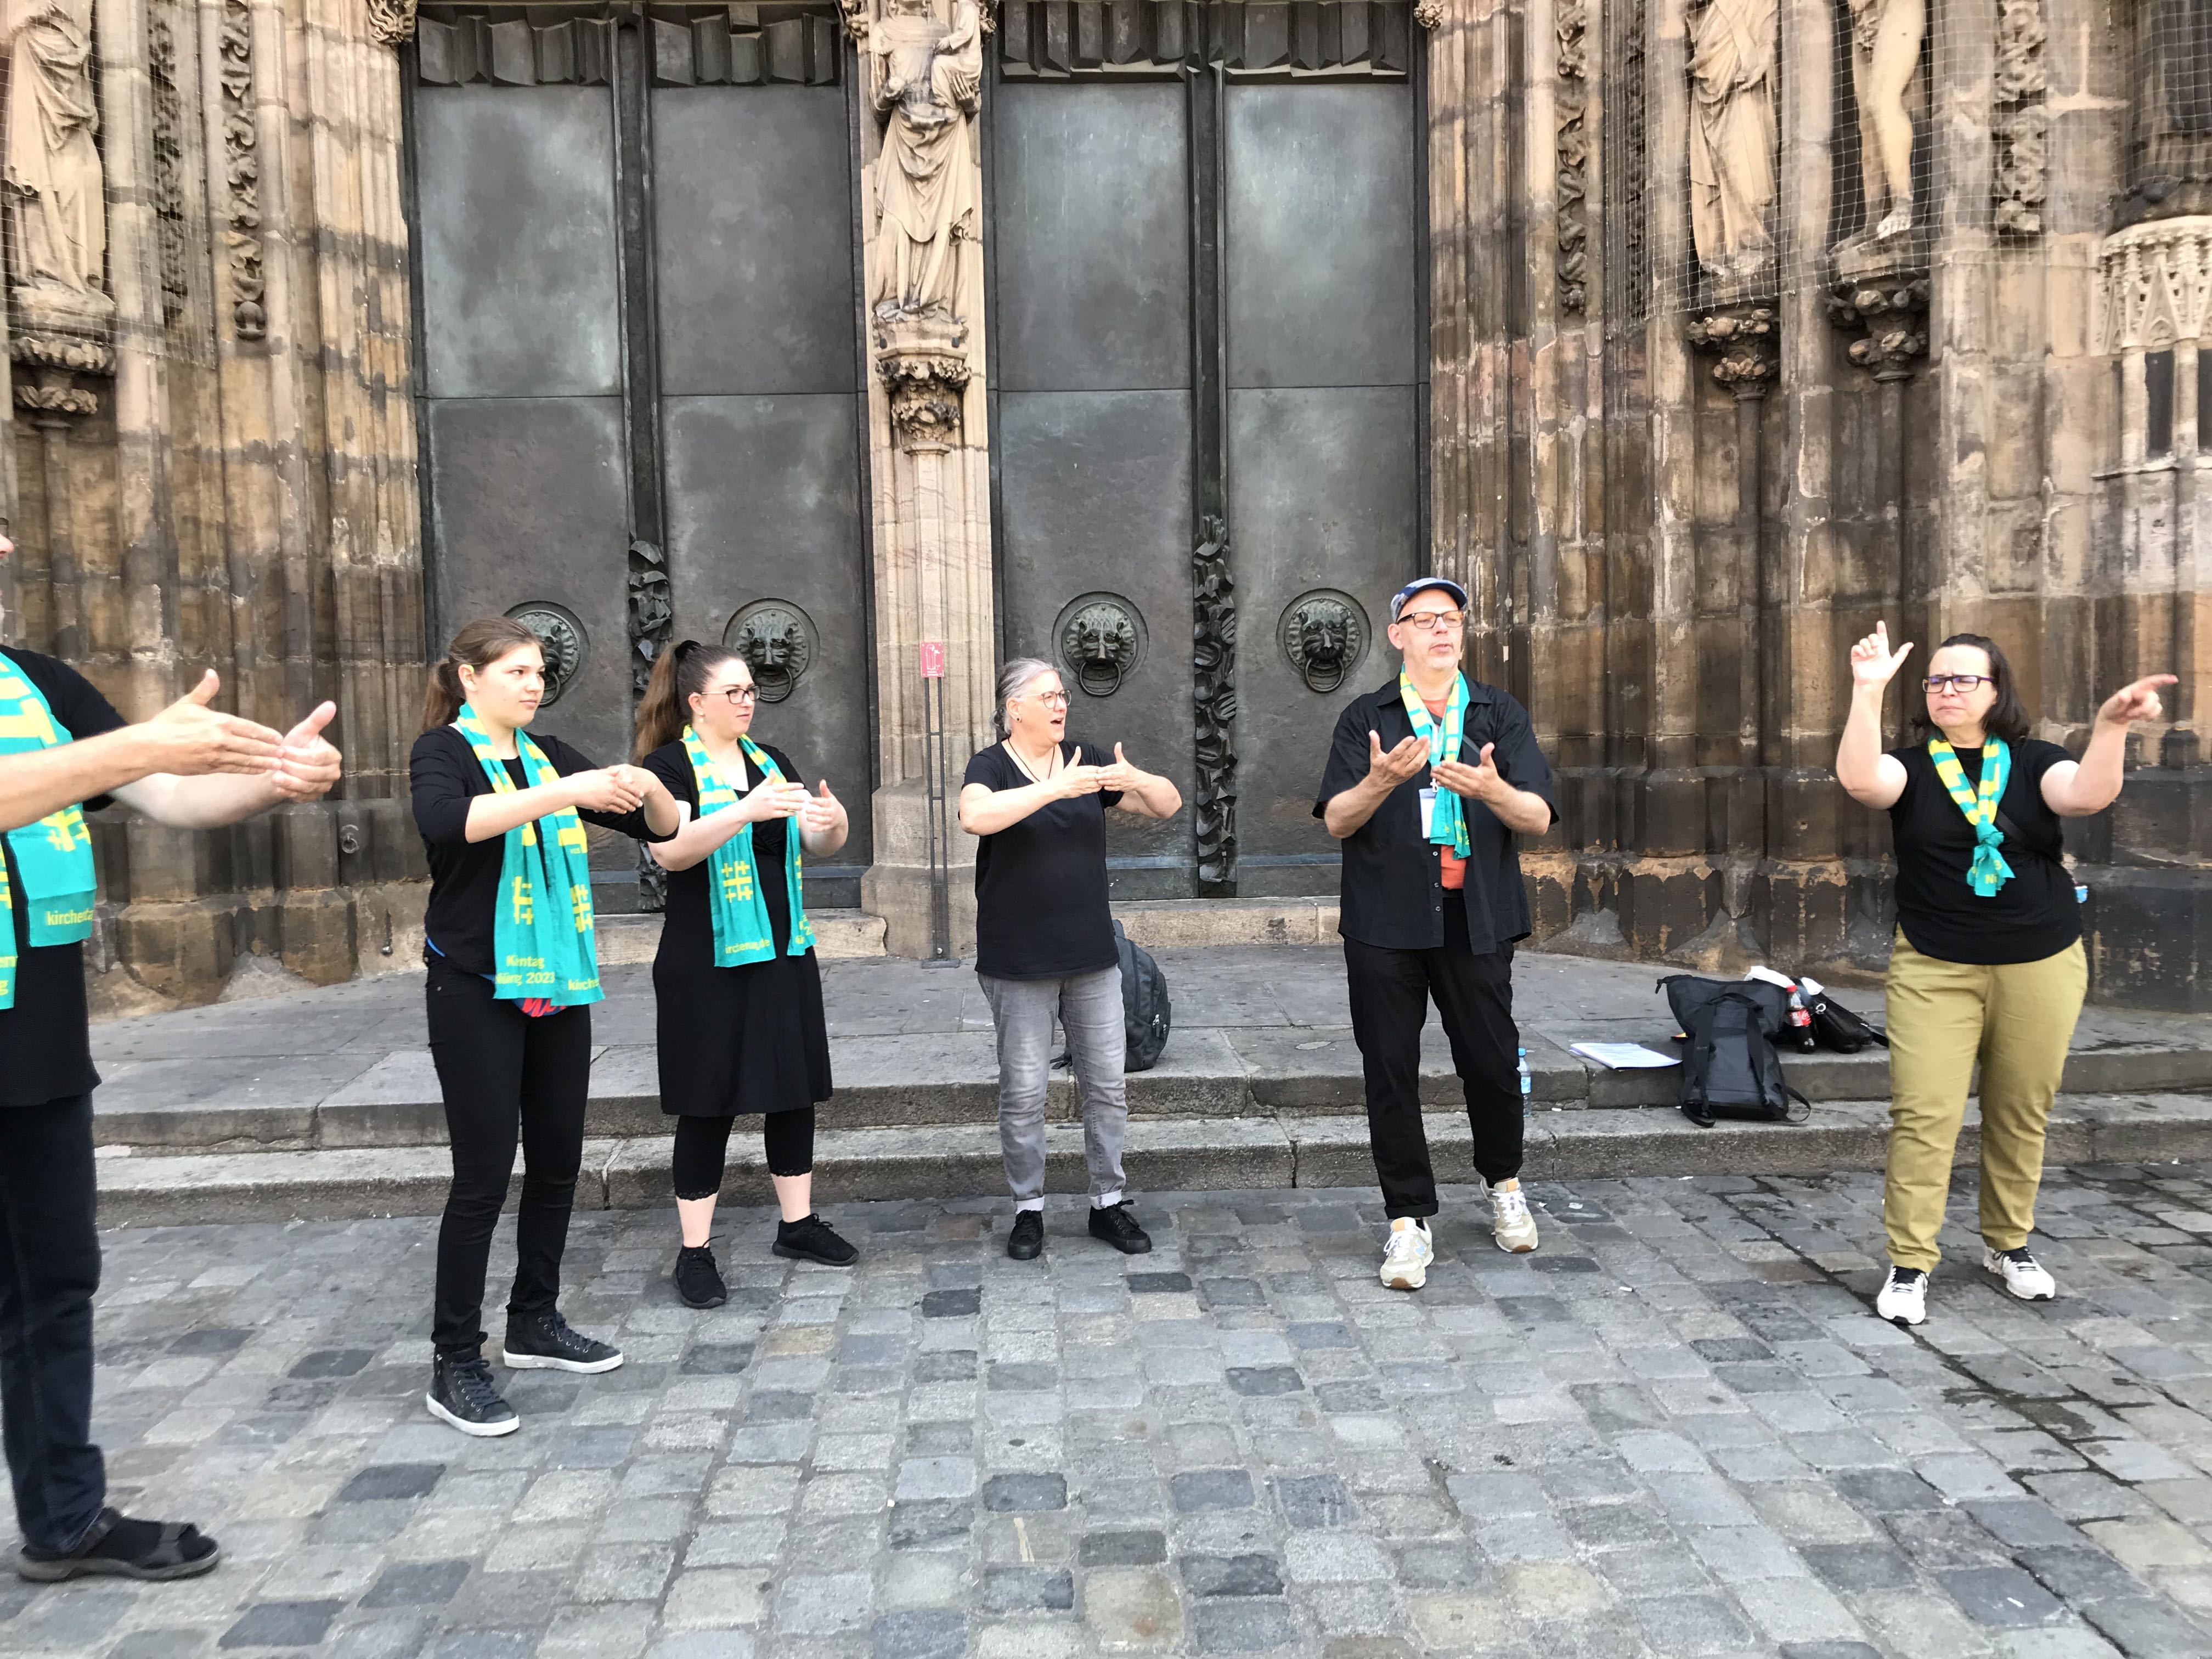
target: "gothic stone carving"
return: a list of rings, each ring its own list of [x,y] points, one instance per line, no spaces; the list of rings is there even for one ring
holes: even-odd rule
[[[1443,0],[1418,0],[1413,9],[1413,21],[1424,29],[1433,30],[1440,27],[1446,18],[1447,8]]]
[[[224,0],[220,33],[220,76],[223,96],[222,121],[225,174],[228,187],[228,236],[234,331],[240,340],[265,338],[267,322],[259,202],[257,117],[252,12],[246,0]]]
[[[1928,15],[1925,0],[1849,0],[1852,20],[1852,85],[1858,121],[1866,228],[1850,242],[1865,244],[1895,237],[1911,229],[1915,211],[1911,170],[1914,123],[1905,101],[1920,57]]]
[[[1847,349],[1850,360],[1881,381],[1908,378],[1927,349],[1927,315],[1930,287],[1928,266],[1913,263],[1901,253],[1885,259],[1877,250],[1847,246],[1838,252],[1826,301],[1829,321],[1839,329],[1862,334]]]
[[[397,46],[413,37],[416,21],[416,0],[366,0],[370,34],[380,43]]]
[[[927,319],[878,316],[878,372],[889,388],[891,421],[904,449],[915,453],[946,450],[960,440],[963,393],[972,374],[966,351],[966,326],[934,326]]]
[[[757,600],[738,611],[725,631],[725,642],[746,661],[762,702],[772,703],[787,700],[809,667],[816,647],[811,624],[797,606],[779,599]]]
[[[1225,522],[1211,514],[1203,520],[1200,539],[1193,550],[1194,757],[1196,779],[1194,823],[1198,872],[1201,885],[1218,888],[1234,882],[1237,858],[1235,715],[1236,611]]]
[[[4,11],[9,64],[5,174],[9,270],[20,325],[31,331],[78,337],[104,337],[111,329],[115,308],[103,285],[106,240],[104,171],[95,138],[100,122],[92,77],[93,0],[10,0]]]
[[[182,180],[182,105],[176,82],[176,52],[172,27],[166,16],[149,20],[148,36],[153,112],[154,204],[156,217],[164,324],[173,323],[183,311],[188,298],[187,266],[188,261]]]
[[[2045,197],[2047,112],[2045,106],[2046,83],[2043,52],[2047,33],[2041,15],[2041,0],[1999,0],[1991,129],[1996,149],[1994,170],[1995,223],[2001,233],[2029,237],[2041,231],[2040,210]]]
[[[1688,136],[1692,239],[1699,266],[1717,285],[1720,298],[1760,285],[1772,275],[1775,250],[1767,220],[1775,199],[1777,0],[1693,0],[1689,25],[1692,106]]]
[[[1558,201],[1554,224],[1556,277],[1561,309],[1573,313],[1583,311],[1586,300],[1587,191],[1585,175],[1589,148],[1586,123],[1588,97],[1586,37],[1587,0],[1560,0],[1555,23],[1558,47],[1558,123],[1555,138]]]
[[[672,610],[670,586],[661,548],[641,538],[629,543],[627,584],[629,633],[634,653],[632,667],[634,693],[642,696],[659,653],[672,642]]]
[[[551,707],[581,671],[588,655],[588,640],[580,621],[562,607],[546,602],[533,600],[507,611],[507,617],[522,623],[538,636],[544,649],[544,706]]]
[[[1336,590],[1314,590],[1292,600],[1281,617],[1279,630],[1281,648],[1310,690],[1324,695],[1336,691],[1364,656],[1371,630],[1362,610],[1351,597]]]
[[[2191,216],[2146,222],[2112,234],[2100,245],[2092,337],[2096,350],[2109,355],[2163,349],[2180,342],[2204,340],[2212,331],[2212,216]]]
[[[1141,619],[1130,602],[1114,594],[1085,595],[1070,606],[1056,632],[1061,660],[1082,690],[1089,696],[1102,698],[1114,695],[1140,658],[1143,635]]]
[[[1776,311],[1771,307],[1741,305],[1719,308],[1694,318],[1685,331],[1692,348],[1717,358],[1711,371],[1714,380],[1732,391],[1740,399],[1761,397],[1778,371],[1778,337]]]

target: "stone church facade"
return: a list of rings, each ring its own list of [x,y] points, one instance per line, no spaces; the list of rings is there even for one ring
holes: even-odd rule
[[[1469,669],[1522,699],[1560,775],[1561,824],[1528,855],[1542,939],[1695,966],[1879,967],[1887,945],[1887,823],[1849,803],[1829,775],[1852,640],[1885,617],[1895,638],[1985,631],[2006,645],[2045,735],[2078,744],[2102,696],[2143,672],[2182,677],[2113,811],[2073,828],[2098,996],[2157,1008],[2212,1006],[2212,810],[2197,720],[2212,538],[2195,492],[2211,453],[2212,16],[2191,0],[869,0],[710,5],[331,0],[22,0],[8,10],[4,494],[6,638],[75,660],[137,715],[213,665],[241,711],[277,725],[329,696],[349,770],[335,799],[207,837],[101,813],[99,978],[112,1005],[212,998],[248,962],[325,983],[417,957],[423,871],[404,796],[426,655],[471,615],[513,613],[544,636],[558,694],[541,722],[605,759],[627,748],[632,703],[655,654],[684,636],[730,641],[763,686],[761,728],[855,806],[854,844],[809,879],[810,902],[883,916],[894,951],[960,951],[968,860],[944,799],[989,731],[994,663],[1016,653],[1056,661],[1075,695],[1070,728],[1176,777],[1188,805],[1109,848],[1123,898],[1296,900],[1334,890],[1334,853],[1309,809],[1335,712],[1386,673],[1385,596],[1418,571],[1449,574],[1474,594]],[[603,910],[652,908],[631,854],[594,850]]]

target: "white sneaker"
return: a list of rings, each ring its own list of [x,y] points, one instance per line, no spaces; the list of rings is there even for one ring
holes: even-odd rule
[[[1511,1254],[1532,1253],[1538,1246],[1538,1233],[1528,1207],[1525,1192],[1517,1187],[1509,1189],[1490,1188],[1490,1194],[1493,1209],[1493,1236],[1498,1248]]]
[[[1903,1327],[1916,1327],[1924,1322],[1926,1316],[1926,1290],[1928,1276],[1925,1271],[1893,1266],[1876,1297],[1875,1310],[1880,1317]]]
[[[1426,1268],[1434,1258],[1430,1231],[1425,1220],[1404,1217],[1393,1221],[1380,1271],[1381,1284],[1387,1288],[1412,1291],[1425,1285]]]
[[[2053,1276],[2037,1261],[2025,1247],[2001,1252],[1985,1245],[1982,1259],[1984,1271],[2001,1277],[2007,1292],[2019,1299],[2035,1301],[2055,1299],[2056,1286]]]

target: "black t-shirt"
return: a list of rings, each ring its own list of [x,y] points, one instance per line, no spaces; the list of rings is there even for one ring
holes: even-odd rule
[[[666,967],[714,968],[709,883],[710,857],[684,870],[668,872],[665,910],[657,961]],[[792,820],[778,817],[753,823],[750,848],[758,885],[770,922],[772,938],[779,954],[788,947],[792,923],[787,885],[783,872]],[[680,738],[650,753],[641,763],[658,775],[678,801],[689,803],[692,820],[699,817],[699,803],[695,777],[687,750]],[[762,744],[786,781],[804,781],[787,756],[772,746]],[[749,758],[744,764],[745,793],[760,786],[766,776]]]
[[[433,883],[425,915],[426,941],[440,955],[464,971],[487,975],[495,972],[494,922],[504,848],[503,836],[471,843],[465,834],[470,804],[477,796],[493,793],[493,785],[465,736],[450,725],[423,732],[414,743],[410,766],[413,812],[424,843]],[[560,739],[532,732],[527,734],[560,775],[595,769],[596,763]],[[579,810],[582,821],[645,841],[665,840],[649,830],[641,807],[624,815],[611,815]],[[529,786],[520,757],[505,763],[518,789]]]
[[[2041,796],[2041,780],[2053,764],[2075,758],[2058,744],[2024,738],[2013,744],[2011,769],[1998,811],[2009,825],[1999,849],[2014,875],[1989,898],[1977,896],[1966,879],[1977,842],[1964,813],[1943,785],[1924,744],[1891,751],[1906,769],[1905,789],[1890,810],[1896,862],[1896,902],[1899,926],[1915,951],[1940,960],[1983,965],[2039,961],[2063,951],[2082,936],[2072,878],[2063,864],[2063,822]],[[1984,759],[1978,749],[1958,752],[1968,784],[1978,786]]]
[[[1053,801],[1003,830],[978,838],[975,872],[978,973],[1000,979],[1057,978],[1101,970],[1118,962],[1109,906],[1103,811],[1121,800],[1121,792],[1102,792]],[[1034,782],[999,743],[975,755],[968,764],[963,781],[999,791],[1028,787]],[[1079,748],[1088,757],[1111,757],[1115,746],[1069,740],[1060,744],[1064,762]]]
[[[0,836],[9,886],[17,957],[14,1006],[0,1012],[0,1106],[34,1105],[89,1092],[100,1080],[91,1061],[82,944],[31,947],[27,945],[29,914],[15,854]],[[54,658],[24,650],[0,648],[15,666],[45,697],[56,723],[76,740],[120,728],[126,723],[100,691],[77,672]],[[104,795],[83,805],[93,811],[109,803]]]
[[[1439,849],[1420,834],[1419,793],[1431,781],[1426,766],[1386,798],[1366,823],[1342,842],[1340,934],[1382,949],[1416,950],[1442,947],[1445,914]],[[1462,800],[1470,847],[1463,878],[1468,948],[1476,954],[1491,954],[1532,932],[1528,901],[1518,864],[1516,836],[1481,802]],[[1552,770],[1536,743],[1528,714],[1511,695],[1470,678],[1459,759],[1478,764],[1484,744],[1494,744],[1492,761],[1505,782],[1544,799],[1557,817]],[[1348,704],[1336,725],[1312,816],[1322,818],[1329,799],[1364,781],[1369,771],[1370,732],[1386,752],[1413,732],[1395,677],[1387,685]]]

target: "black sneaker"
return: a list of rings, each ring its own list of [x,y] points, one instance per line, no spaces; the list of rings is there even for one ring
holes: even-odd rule
[[[441,1356],[434,1358],[432,1385],[424,1400],[430,1413],[467,1435],[482,1437],[504,1436],[519,1429],[519,1419],[497,1390],[488,1363],[480,1357],[459,1361]]]
[[[718,1270],[711,1247],[680,1247],[672,1279],[679,1297],[689,1306],[698,1310],[722,1306],[727,1300],[726,1287]]]
[[[1126,1255],[1148,1254],[1152,1248],[1152,1242],[1128,1212],[1126,1200],[1109,1206],[1093,1206],[1090,1211],[1089,1229],[1091,1237],[1109,1243]]]
[[[1033,1260],[1041,1254],[1044,1242],[1042,1212],[1035,1210],[1024,1210],[1017,1213],[1007,1239],[1006,1252],[1010,1258],[1019,1261]]]
[[[504,1363],[511,1369],[549,1369],[590,1374],[609,1371],[623,1364],[623,1356],[617,1348],[574,1331],[556,1309],[533,1315],[509,1317],[504,1349]]]
[[[857,1258],[857,1249],[836,1233],[817,1214],[811,1213],[798,1222],[779,1222],[778,1233],[771,1251],[779,1257],[811,1261],[824,1266],[842,1267],[852,1265]]]
[[[217,1543],[190,1523],[153,1522],[126,1517],[112,1508],[106,1508],[77,1548],[66,1553],[50,1553],[23,1547],[14,1563],[18,1576],[33,1582],[59,1582],[82,1577],[106,1576],[144,1581],[167,1581],[198,1576],[214,1569],[222,1556]]]

